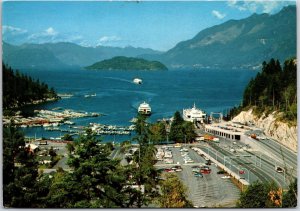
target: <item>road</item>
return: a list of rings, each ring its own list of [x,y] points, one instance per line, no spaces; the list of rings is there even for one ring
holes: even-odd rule
[[[269,182],[273,180],[279,187],[287,188],[289,184],[297,174],[297,154],[275,141],[271,139],[267,139],[258,141],[254,139],[250,141],[256,142],[259,147],[255,151],[250,147],[240,142],[235,142],[219,137],[221,142],[217,144],[212,142],[199,144],[199,148],[206,152],[211,156],[229,167],[230,169],[238,174],[240,170],[245,170],[245,179],[251,183],[257,180],[264,182]],[[279,173],[275,171],[275,166],[285,167],[286,171],[283,173]],[[232,152],[233,148],[236,152]]]

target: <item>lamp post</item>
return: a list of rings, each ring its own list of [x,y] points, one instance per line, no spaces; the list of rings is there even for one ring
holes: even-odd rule
[[[259,161],[258,159],[259,163],[258,161],[259,166],[260,168],[261,166],[261,162],[262,164],[261,159],[262,154],[259,155]],[[255,166],[258,166],[257,163],[257,155],[255,155]]]

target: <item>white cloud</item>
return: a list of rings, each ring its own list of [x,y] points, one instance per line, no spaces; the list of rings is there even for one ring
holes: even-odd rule
[[[216,10],[213,10],[212,13],[212,15],[218,18],[218,19],[222,19],[227,16],[225,15],[227,14],[222,14],[222,13]]]
[[[97,41],[96,46],[103,45],[110,45],[114,43],[117,43],[123,40],[118,36],[104,36],[100,37]]]
[[[11,26],[5,25],[4,26],[3,24],[2,29],[3,34],[10,33],[8,34],[15,35],[23,34],[27,33],[27,30]]]
[[[32,34],[28,36],[28,40],[31,42],[38,43],[52,42],[56,42],[59,37],[59,33],[52,27],[50,27],[44,30],[44,31]]]
[[[270,13],[272,14],[277,12],[283,7],[289,5],[293,3],[292,1],[274,1],[261,0],[249,1],[245,1],[229,0],[227,3],[227,5],[233,8],[235,8],[241,11],[249,11],[253,13]]]
[[[112,42],[119,41],[122,39],[120,37],[116,36],[104,36],[98,39],[99,43],[103,43]]]
[[[45,34],[50,36],[54,36],[55,35],[59,33],[53,29],[55,28],[50,27],[49,28],[45,30]]]

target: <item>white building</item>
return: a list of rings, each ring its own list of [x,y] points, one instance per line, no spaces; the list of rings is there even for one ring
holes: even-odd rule
[[[193,107],[194,108],[188,109],[183,109],[183,119],[186,121],[194,122],[198,122],[203,123],[203,122],[206,117],[206,113],[205,115],[204,111],[200,110],[201,109],[196,108],[195,103]]]

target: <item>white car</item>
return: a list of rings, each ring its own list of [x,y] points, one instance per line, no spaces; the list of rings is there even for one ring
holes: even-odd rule
[[[234,153],[236,152],[236,150],[232,148],[229,150]]]
[[[224,176],[220,178],[224,179],[228,179],[232,177],[229,176]]]

